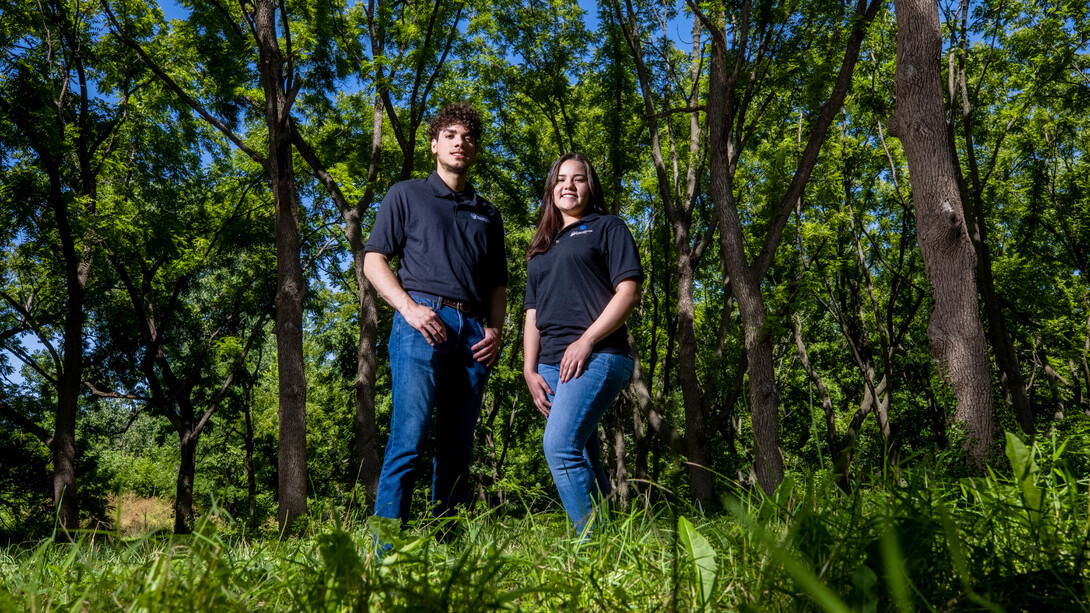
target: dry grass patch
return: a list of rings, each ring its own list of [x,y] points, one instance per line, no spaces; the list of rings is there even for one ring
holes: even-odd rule
[[[131,492],[125,492],[119,497],[113,494],[108,498],[109,511],[111,518],[119,518],[119,523],[116,527],[123,537],[137,536],[163,530],[172,532],[174,520],[173,502],[153,497],[141,497]]]

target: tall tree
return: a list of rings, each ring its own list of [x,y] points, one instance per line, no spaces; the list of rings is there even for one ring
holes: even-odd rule
[[[4,14],[12,22],[4,30],[3,76],[0,80],[0,122],[11,129],[1,136],[15,163],[3,170],[12,180],[8,210],[17,211],[20,236],[9,236],[2,291],[3,309],[11,314],[12,327],[0,332],[2,345],[47,382],[55,394],[51,430],[12,408],[12,404],[0,399],[0,408],[49,447],[53,462],[53,494],[61,527],[68,529],[78,528],[79,518],[76,466],[76,422],[83,381],[87,300],[96,251],[100,176],[116,152],[114,137],[125,119],[130,96],[140,87],[139,75],[128,59],[93,36],[98,15],[93,5],[58,0],[28,5]],[[44,350],[35,353],[20,342],[29,333]]]
[[[991,236],[997,211],[1006,207],[996,200],[999,186],[1011,173],[1004,170],[1017,164],[1022,139],[1017,136],[1028,121],[1050,105],[1049,100],[1073,100],[1070,93],[1081,85],[1076,75],[1080,48],[1084,49],[1090,33],[1084,25],[1087,7],[1026,6],[1023,11],[963,0],[946,19],[949,38],[947,88],[949,111],[950,142],[960,163],[957,176],[968,229],[978,259],[977,280],[986,317],[987,330],[999,372],[999,378],[1020,428],[1031,434],[1035,431],[1034,412],[1008,318],[1013,305],[1004,305],[1002,289],[997,288],[995,250],[1004,247]],[[1076,269],[1084,269],[1088,260],[1076,249],[1071,251]],[[1048,130],[1037,134],[1041,140],[1049,140]],[[1060,231],[1059,235],[1069,239],[1072,233]]]
[[[960,162],[955,168],[960,198],[967,213],[965,221],[977,258],[977,282],[985,312],[988,332],[998,368],[1001,382],[1021,429],[1029,435],[1035,432],[1033,414],[1021,368],[998,296],[992,271],[992,259],[983,199],[985,186],[996,167],[1002,145],[1016,116],[998,133],[990,158],[980,159],[977,150],[978,105],[970,100],[969,83],[966,67],[969,52],[969,0],[963,0],[950,24],[951,45],[949,73],[949,103],[953,110],[949,124],[949,143],[957,156],[957,129],[960,123],[965,144],[964,156],[968,172],[968,182],[963,176]],[[973,92],[975,98],[988,75],[992,62],[984,62]],[[995,28],[1002,28],[998,11],[995,17]],[[960,109],[955,108],[960,97]]]
[[[666,74],[660,76],[662,93],[655,94],[656,80],[645,57],[644,32],[637,15],[648,11],[626,0],[624,7],[616,0],[612,4],[634,62],[650,137],[650,151],[655,170],[659,196],[673,235],[677,306],[677,340],[678,370],[685,415],[685,448],[688,459],[689,480],[694,501],[706,508],[716,504],[712,451],[709,444],[711,400],[717,395],[705,392],[698,378],[695,298],[694,293],[697,268],[713,239],[716,226],[716,219],[703,219],[697,206],[705,168],[705,126],[700,117],[704,58],[702,23],[697,16],[693,18],[692,45],[687,61],[688,75],[673,74],[682,67],[674,67],[673,48],[664,30],[658,40],[658,63]],[[675,115],[687,118],[687,138],[679,144],[674,123]],[[657,20],[664,29],[667,15],[656,13]]]
[[[975,459],[982,462],[990,451],[993,440],[993,408],[991,382],[984,331],[980,320],[976,278],[976,255],[969,235],[957,182],[958,171],[946,126],[940,64],[942,41],[937,5],[926,0],[895,0],[897,23],[897,65],[896,72],[897,106],[889,121],[890,134],[902,140],[908,164],[916,213],[919,244],[928,278],[933,288],[934,305],[928,329],[933,354],[956,399],[956,418],[967,426],[968,447]]]
[[[104,231],[102,247],[117,282],[93,319],[96,340],[88,385],[96,395],[145,403],[154,415],[167,419],[178,437],[179,459],[174,500],[176,533],[190,533],[194,523],[194,488],[198,442],[244,366],[251,347],[260,340],[272,311],[273,283],[270,249],[261,249],[273,223],[266,202],[253,188],[261,177],[223,175],[224,159],[211,171],[201,172],[199,150],[180,148],[161,121],[135,128],[128,138],[130,164],[120,167],[108,192],[114,216],[129,223],[115,223]],[[106,389],[120,382],[123,391]],[[172,180],[164,183],[161,178],[167,172]]]
[[[278,523],[284,531],[307,512],[306,443],[306,382],[303,361],[303,299],[307,290],[301,264],[297,193],[293,156],[291,111],[303,82],[296,66],[297,51],[293,43],[291,19],[283,11],[284,5],[274,0],[258,0],[240,3],[234,12],[216,2],[194,6],[188,33],[209,42],[213,50],[225,45],[252,57],[263,99],[249,101],[262,115],[268,152],[260,154],[231,129],[241,105],[226,86],[247,81],[246,56],[220,64],[221,57],[207,58],[212,71],[226,71],[227,83],[214,83],[211,101],[226,109],[226,117],[217,118],[158,63],[135,37],[148,30],[148,14],[127,15],[124,26],[106,5],[115,36],[138,54],[142,60],[179,98],[263,168],[269,180],[276,211],[277,288],[275,297],[279,399],[279,437],[278,463],[279,497]]]
[[[822,13],[810,4],[797,7],[799,11],[816,10],[806,17],[755,10],[751,0],[746,0],[728,17],[724,9],[706,15],[692,0],[688,4],[700,16],[711,36],[708,101],[707,105],[710,157],[710,192],[718,212],[721,250],[743,326],[749,374],[750,412],[755,441],[754,472],[762,489],[771,494],[782,480],[784,467],[779,441],[779,409],[774,376],[773,348],[762,285],[780,244],[786,224],[805,190],[828,130],[843,104],[866,30],[882,4],[876,0],[856,2],[850,11]],[[834,48],[841,61],[831,88],[827,89],[834,70],[829,62],[820,62],[805,84],[818,89],[798,101],[810,115],[808,135],[786,188],[760,217],[764,238],[755,257],[746,256],[746,233],[739,211],[736,180],[743,152],[752,145],[762,115],[775,98],[785,95],[779,88],[792,88],[793,82],[773,80],[775,64],[800,51],[795,45],[808,46],[803,40],[829,28],[840,30],[847,36],[837,36]],[[787,22],[810,24],[815,29],[787,27]]]

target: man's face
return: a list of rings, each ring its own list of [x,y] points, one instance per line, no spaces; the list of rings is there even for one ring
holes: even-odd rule
[[[431,150],[437,159],[437,164],[440,169],[456,174],[465,174],[475,160],[477,152],[477,144],[472,133],[460,124],[452,124],[442,129],[438,135],[438,138],[431,141]]]

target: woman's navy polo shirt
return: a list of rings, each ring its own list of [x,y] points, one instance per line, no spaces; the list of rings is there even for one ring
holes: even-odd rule
[[[536,321],[540,336],[539,363],[558,363],[569,345],[580,337],[595,321],[615,294],[615,288],[620,281],[633,278],[642,281],[643,273],[635,242],[625,223],[617,216],[592,213],[559,231],[549,251],[534,256],[528,263],[524,309],[536,309]],[[623,326],[597,343],[591,351],[624,354],[632,352],[627,339],[627,326]]]
[[[463,192],[453,192],[434,171],[427,179],[407,180],[395,184],[384,197],[365,247],[365,251],[400,257],[399,277],[404,290],[422,292],[472,304],[483,313],[487,312],[493,288],[508,284],[502,220],[497,209],[470,186]]]

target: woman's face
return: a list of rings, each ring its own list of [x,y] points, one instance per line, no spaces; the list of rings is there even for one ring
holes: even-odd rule
[[[553,203],[561,212],[565,219],[577,219],[583,216],[587,209],[590,201],[590,191],[588,174],[584,164],[574,159],[568,159],[561,165],[553,191]]]

